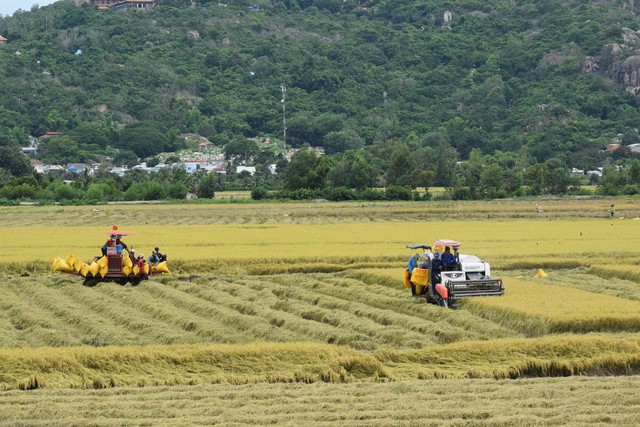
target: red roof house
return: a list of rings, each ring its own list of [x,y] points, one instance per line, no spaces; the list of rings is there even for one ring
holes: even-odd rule
[[[39,138],[42,139],[51,137],[64,135],[64,133],[62,132],[48,132],[46,133]]]

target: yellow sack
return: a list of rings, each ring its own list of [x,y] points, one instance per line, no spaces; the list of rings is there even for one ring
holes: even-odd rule
[[[169,270],[166,261],[161,261],[163,262],[158,263],[153,270],[156,273],[169,273]]]
[[[143,266],[144,272],[147,274],[149,274],[150,268],[149,264],[145,263]]]
[[[105,264],[105,266],[99,266],[98,272],[100,276],[104,278],[108,272],[108,268]]]
[[[54,271],[72,272],[73,271],[73,267],[68,264],[65,260],[60,258],[56,258],[53,263],[51,268],[53,272]]]
[[[123,262],[123,266],[127,267],[130,269],[132,268],[133,264],[129,256],[124,256]]]
[[[65,258],[66,265],[73,267],[75,263],[76,259],[73,255],[70,255]]]
[[[96,262],[92,262],[92,264],[88,266],[88,274],[89,272],[92,276],[96,276],[98,273],[100,267]]]
[[[132,271],[132,268],[130,266],[124,265],[122,268],[122,273],[126,276],[130,275]]]
[[[415,268],[414,269],[412,273],[411,280],[414,284],[423,286],[427,285],[429,278],[429,269]]]
[[[97,262],[98,266],[103,267],[107,267],[108,263],[107,257],[106,256],[102,256]]]
[[[132,270],[135,275],[138,275],[140,273],[140,269],[138,265],[134,265]]]
[[[82,268],[85,264],[81,259],[76,259],[73,266],[76,272],[80,272]]]
[[[403,281],[404,285],[406,288],[410,288],[411,286],[410,280],[409,271],[408,269],[405,269],[403,277]]]
[[[79,272],[83,277],[86,277],[89,272],[89,265],[88,267],[85,263],[81,268]]]

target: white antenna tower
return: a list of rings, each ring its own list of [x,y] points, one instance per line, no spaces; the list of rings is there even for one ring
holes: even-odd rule
[[[286,129],[287,131],[286,124],[286,87],[283,83],[283,85],[281,85],[282,97],[281,101],[282,105],[283,123],[283,147],[286,151]]]

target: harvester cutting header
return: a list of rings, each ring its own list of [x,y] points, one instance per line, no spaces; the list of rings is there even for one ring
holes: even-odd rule
[[[68,274],[81,276],[85,278],[83,284],[90,287],[102,282],[115,282],[123,286],[130,282],[134,287],[151,275],[156,275],[169,272],[166,260],[166,255],[161,254],[156,246],[147,263],[143,254],[136,254],[135,249],[130,248],[121,240],[123,236],[130,236],[134,233],[119,230],[117,225],[107,232],[109,238],[101,248],[102,256],[97,256],[88,264],[80,259],[70,255],[63,259],[59,258],[54,259],[51,269],[55,271],[60,271]]]
[[[404,283],[406,287],[411,288],[413,297],[424,298],[429,302],[446,307],[455,306],[456,302],[463,298],[487,296],[500,296],[504,294],[504,287],[500,278],[495,279],[491,277],[490,264],[474,255],[459,254],[460,243],[447,239],[439,239],[432,245],[417,244],[407,245],[409,249],[423,249],[423,254],[417,253],[411,258],[405,271]]]

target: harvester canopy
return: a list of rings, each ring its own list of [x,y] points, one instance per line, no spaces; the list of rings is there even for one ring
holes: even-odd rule
[[[107,235],[111,236],[115,235],[126,236],[134,235],[134,233],[126,231],[120,231],[116,225],[114,225],[111,230],[107,231]]]

